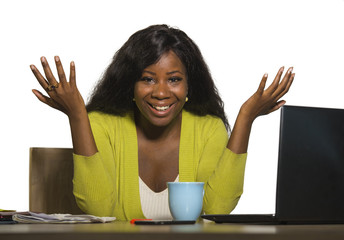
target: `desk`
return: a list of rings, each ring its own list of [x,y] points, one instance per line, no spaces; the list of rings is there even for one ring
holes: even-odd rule
[[[183,240],[209,240],[236,239],[243,240],[247,239],[252,240],[258,240],[262,239],[266,240],[277,239],[281,240],[288,239],[299,239],[306,240],[310,239],[314,240],[323,239],[329,240],[344,239],[344,225],[252,225],[230,224],[200,223],[192,225],[172,225],[142,226],[133,225],[127,222],[114,222],[103,224],[20,224],[0,225],[0,240],[20,240],[24,239],[47,240],[111,240],[127,240],[131,239],[140,240],[168,240],[172,239]]]

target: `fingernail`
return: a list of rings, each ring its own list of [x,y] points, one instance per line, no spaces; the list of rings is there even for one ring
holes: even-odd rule
[[[293,67],[292,66],[289,70],[289,74],[290,73],[293,71]]]
[[[35,69],[34,65],[30,65],[31,70],[34,70]]]
[[[45,62],[46,60],[46,59],[43,55],[41,58],[41,62]]]
[[[55,61],[59,61],[60,60],[58,56],[55,56]]]

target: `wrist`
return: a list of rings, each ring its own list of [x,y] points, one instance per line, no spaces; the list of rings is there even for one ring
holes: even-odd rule
[[[252,125],[255,119],[250,112],[251,111],[248,111],[243,105],[240,109],[237,117],[237,121],[243,123],[247,125]]]
[[[247,151],[249,139],[250,134],[254,118],[253,118],[243,109],[241,109],[237,117],[234,125],[233,130],[229,139],[227,147],[228,148],[233,152],[237,154],[246,153]]]
[[[72,123],[73,122],[79,122],[85,119],[86,117],[88,120],[88,114],[86,108],[82,108],[82,109],[77,110],[79,111],[75,111],[73,112],[68,114],[69,121]]]

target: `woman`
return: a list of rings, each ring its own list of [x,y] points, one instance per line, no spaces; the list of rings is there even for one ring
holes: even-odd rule
[[[67,80],[59,57],[55,57],[59,80],[55,79],[45,58],[41,59],[46,78],[42,76],[35,66],[30,65],[34,75],[50,97],[45,96],[37,90],[32,90],[40,101],[67,114],[71,127],[74,155],[74,194],[80,208],[87,213],[100,216],[115,216],[121,220],[129,220],[133,218],[146,218],[163,219],[170,218],[167,201],[166,182],[173,181],[198,181],[205,182],[205,188],[203,210],[206,214],[229,213],[234,209],[242,193],[247,148],[252,123],[258,116],[272,112],[280,108],[286,102],[279,100],[289,89],[295,75],[290,68],[281,80],[283,68],[279,70],[272,84],[265,91],[266,73],[263,77],[256,93],[242,105],[232,132],[228,141],[229,125],[223,109],[223,104],[198,47],[184,32],[164,25],[155,25],[134,33],[114,56],[113,60],[95,89],[86,108],[76,85],[75,66],[71,61],[69,83]]]

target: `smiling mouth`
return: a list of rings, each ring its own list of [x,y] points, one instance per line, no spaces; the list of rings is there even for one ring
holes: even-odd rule
[[[158,111],[165,111],[169,109],[172,105],[173,104],[165,106],[160,106],[149,104],[151,107]]]

